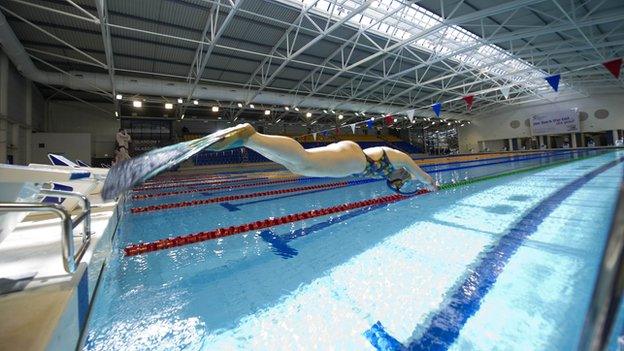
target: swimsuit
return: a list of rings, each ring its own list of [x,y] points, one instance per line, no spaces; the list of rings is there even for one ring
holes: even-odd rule
[[[368,155],[364,154],[366,158],[366,166],[364,170],[361,174],[362,176],[374,178],[386,178],[395,171],[395,170],[384,149],[382,156],[379,160],[375,160],[371,159]]]

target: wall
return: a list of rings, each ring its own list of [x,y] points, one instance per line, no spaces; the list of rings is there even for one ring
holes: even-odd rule
[[[480,150],[479,142],[531,136],[529,118],[535,114],[552,111],[578,108],[580,112],[581,132],[597,132],[624,129],[624,94],[610,94],[612,95],[597,96],[554,103],[513,106],[495,111],[481,116],[477,116],[472,120],[472,124],[459,128],[459,138],[460,152],[467,152],[471,149]],[[496,150],[490,146],[490,150]],[[517,127],[513,129],[512,124]]]
[[[53,100],[48,103],[47,110],[47,126],[46,131],[53,133],[88,133],[91,137],[91,156],[84,161],[91,162],[90,157],[112,157],[114,154],[115,142],[115,135],[119,129],[120,123],[117,119],[113,117],[113,104],[99,103],[88,105],[84,103],[76,101],[59,101]],[[74,150],[69,149],[65,151],[74,153]]]
[[[6,163],[10,158],[14,164],[28,164],[31,160],[31,136],[33,131],[41,130],[43,126],[43,120],[44,100],[40,93],[32,82],[22,77],[5,55],[0,50],[0,163]]]
[[[50,164],[46,154],[53,153],[62,155],[73,161],[80,160],[90,163],[91,153],[91,134],[87,133],[35,133],[32,137],[32,163]]]
[[[206,134],[214,132],[221,129],[232,127],[235,123],[228,124],[225,120],[217,121],[204,121],[200,119],[185,119],[179,122],[174,122],[173,128],[176,133],[180,133],[183,126],[187,127],[191,133]],[[266,123],[254,123],[255,128],[263,128],[263,132],[267,134],[282,134],[295,136],[308,134],[308,129],[300,123],[294,123],[285,125],[280,122],[280,124],[269,125]],[[318,130],[333,129],[329,124],[324,124],[320,127],[315,125],[311,126],[313,131]],[[355,134],[362,135],[367,129],[365,124],[361,123],[356,130]],[[343,126],[340,130],[342,134],[353,134],[349,126]],[[383,127],[383,134],[387,136],[388,132],[386,127]],[[375,134],[376,130],[367,130],[368,134]],[[236,123],[244,123],[244,120],[238,120]],[[351,123],[357,122],[354,119]],[[378,122],[377,127],[381,126]]]

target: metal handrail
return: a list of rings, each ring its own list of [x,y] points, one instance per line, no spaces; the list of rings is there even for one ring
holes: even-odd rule
[[[595,284],[591,302],[587,312],[578,350],[583,351],[597,351],[606,349],[615,324],[624,290],[624,184],[621,184],[617,207],[606,244],[597,280]]]
[[[55,214],[61,219],[62,231],[62,237],[61,241],[64,270],[69,273],[75,273],[77,266],[77,262],[80,262],[90,242],[91,236],[91,207],[90,202],[86,196],[80,193],[56,190],[41,190],[39,194],[46,195],[51,195],[64,198],[73,197],[77,198],[81,201],[82,211],[73,221],[70,214],[59,204],[37,203],[0,203],[0,212],[50,212]],[[83,221],[83,226],[82,243],[76,252],[73,237],[73,229]]]

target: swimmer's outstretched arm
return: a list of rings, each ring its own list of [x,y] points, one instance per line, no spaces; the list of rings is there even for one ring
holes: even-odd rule
[[[414,180],[418,180],[432,188],[432,190],[437,190],[437,185],[434,179],[428,174],[421,169],[410,156],[402,152],[395,149],[389,148],[384,148],[389,159],[396,168],[402,167],[406,169],[410,174]]]

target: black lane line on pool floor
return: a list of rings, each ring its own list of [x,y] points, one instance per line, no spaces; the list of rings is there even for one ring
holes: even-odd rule
[[[624,156],[604,165],[585,175],[573,181],[549,196],[526,214],[492,247],[481,255],[482,259],[478,264],[454,291],[451,297],[446,300],[451,302],[440,309],[431,319],[427,328],[421,338],[404,345],[386,332],[380,321],[376,323],[368,330],[364,332],[365,336],[377,350],[446,350],[455,342],[467,320],[479,310],[482,300],[493,286],[511,258],[526,239],[537,231],[539,225],[559,207],[563,201],[569,197],[576,191],[597,176],[624,161]]]

